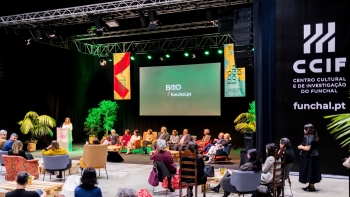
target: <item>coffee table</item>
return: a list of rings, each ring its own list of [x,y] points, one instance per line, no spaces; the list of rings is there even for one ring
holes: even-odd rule
[[[62,191],[63,183],[52,182],[48,182],[44,181],[33,180],[33,182],[32,183],[27,185],[26,190],[30,191],[34,191],[38,189],[40,189],[46,192],[47,196],[53,196],[61,191]],[[15,181],[9,181],[1,184],[0,183],[0,188],[10,191],[16,190],[17,184]],[[2,195],[4,194],[0,194],[0,196]]]
[[[121,146],[117,145],[109,145],[108,147],[108,151],[112,151],[121,152],[122,148]]]

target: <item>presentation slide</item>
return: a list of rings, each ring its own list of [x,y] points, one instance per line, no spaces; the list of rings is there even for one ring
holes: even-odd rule
[[[220,63],[207,63],[205,64],[198,64],[184,65],[168,66],[146,67],[140,67],[140,116],[221,116],[220,99],[220,80],[221,68]]]

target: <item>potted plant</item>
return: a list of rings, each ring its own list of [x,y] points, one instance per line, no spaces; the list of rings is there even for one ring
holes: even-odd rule
[[[36,146],[37,140],[35,139],[48,134],[52,137],[53,133],[51,129],[52,128],[56,126],[56,124],[55,120],[51,117],[47,115],[43,115],[39,116],[36,112],[32,111],[30,111],[25,115],[24,119],[16,123],[20,125],[20,129],[23,134],[29,134],[29,140],[25,141],[28,142],[27,149],[29,151],[34,151],[36,150]]]
[[[235,130],[236,130],[242,133],[252,133],[256,132],[256,116],[255,105],[255,101],[253,101],[253,102],[249,104],[249,107],[248,112],[243,113],[239,114],[235,120],[234,119],[234,123],[236,123]]]
[[[108,131],[111,130],[114,125],[114,124],[117,119],[117,110],[119,107],[116,102],[112,101],[104,100],[99,103],[99,107],[101,115],[102,121],[102,126],[105,131],[105,133],[104,137],[107,137],[108,135]]]
[[[324,118],[331,118],[331,123],[327,125],[327,129],[332,131],[330,133],[330,134],[334,134],[335,139],[337,140],[341,138],[346,137],[340,144],[341,147],[344,147],[350,144],[350,135],[349,137],[350,129],[350,113],[346,113],[342,114],[338,114],[325,116]]]
[[[99,131],[101,131],[100,121],[101,117],[101,114],[99,109],[97,108],[91,108],[93,109],[89,109],[87,118],[86,119],[84,123],[85,128],[84,129],[86,132],[87,130],[87,134],[89,137],[89,141],[91,145],[93,140],[93,139],[98,136]]]

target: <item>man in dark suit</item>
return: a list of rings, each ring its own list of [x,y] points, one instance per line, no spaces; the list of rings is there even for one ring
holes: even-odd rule
[[[191,136],[192,135],[188,134],[188,130],[186,128],[185,130],[184,128],[183,133],[179,138],[179,140],[178,144],[176,144],[174,145],[174,149],[175,151],[180,150],[178,151],[183,151],[186,146],[187,148],[187,146],[189,142],[190,140],[191,142]]]
[[[156,150],[157,142],[157,140],[161,139],[167,141],[168,141],[170,136],[168,132],[167,133],[167,128],[163,126],[162,128],[161,126],[161,131],[157,134],[157,138],[152,144],[152,150]]]

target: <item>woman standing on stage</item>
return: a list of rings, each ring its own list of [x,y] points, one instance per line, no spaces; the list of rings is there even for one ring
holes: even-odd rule
[[[62,128],[67,129],[68,131],[68,144],[69,142],[68,150],[69,148],[68,152],[72,151],[72,140],[73,142],[72,133],[73,127],[71,122],[70,119],[71,118],[66,117],[64,123],[63,122]]]
[[[318,136],[317,131],[313,125],[311,124],[306,124],[304,127],[304,138],[302,144],[298,146],[298,149],[300,149],[300,155],[301,157],[299,175],[299,182],[304,183],[304,184],[308,183],[310,184],[306,187],[302,189],[310,192],[315,191],[316,191],[314,185],[315,183],[319,183],[321,180],[321,174],[319,161],[318,156],[319,154],[317,148],[318,143],[319,139]]]

